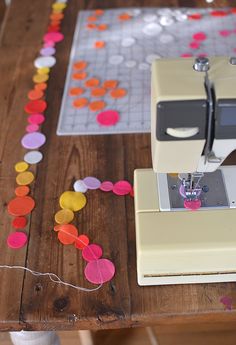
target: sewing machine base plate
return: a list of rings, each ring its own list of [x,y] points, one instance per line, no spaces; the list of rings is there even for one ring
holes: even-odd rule
[[[236,219],[236,209],[231,208],[225,209],[218,209],[199,211],[187,211],[178,212],[174,211],[166,212],[160,211],[156,175],[152,169],[140,169],[135,171],[134,178],[135,212],[136,232],[137,266],[138,281],[139,285],[158,285],[175,284],[219,282],[236,281],[236,233],[235,229]]]

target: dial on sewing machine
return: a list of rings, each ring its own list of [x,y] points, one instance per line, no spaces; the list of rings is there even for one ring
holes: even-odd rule
[[[134,171],[137,261],[138,283],[142,285],[154,285],[232,281],[236,281],[236,166],[221,166],[222,162],[236,147],[236,58],[217,57],[209,59],[204,58],[192,59],[165,59],[157,60],[152,64],[151,125],[151,140],[153,169],[140,169]]]

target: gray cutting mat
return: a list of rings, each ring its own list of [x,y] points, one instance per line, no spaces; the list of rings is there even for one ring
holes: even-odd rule
[[[196,13],[196,9],[179,9],[135,8],[128,9],[105,10],[104,14],[100,16],[96,24],[103,23],[108,24],[109,29],[105,31],[89,30],[85,27],[88,23],[87,18],[95,13],[92,11],[81,11],[78,16],[70,58],[57,131],[58,135],[112,134],[119,133],[146,132],[150,131],[150,70],[151,62],[154,58],[165,57],[178,57],[184,54],[191,54],[196,57],[202,54],[213,56],[226,55],[230,56],[235,55],[236,41],[236,14],[229,14],[223,17],[214,17],[210,15],[211,9],[197,9],[202,16],[201,20],[189,20],[187,16]],[[70,87],[83,86],[84,81],[76,81],[72,79],[73,63],[79,60],[84,60],[88,62],[87,72],[89,77],[97,77],[102,82],[107,79],[119,79],[119,87],[124,88],[129,92],[124,98],[114,100],[107,94],[102,98],[107,104],[106,109],[117,110],[120,114],[120,120],[115,126],[109,127],[100,126],[96,121],[96,114],[87,107],[79,109],[74,108],[72,104],[75,97],[69,96]],[[203,32],[207,35],[207,39],[201,42],[199,49],[193,49],[188,45],[193,41],[192,36],[198,32]],[[121,22],[117,17],[124,12],[133,15],[130,20]],[[98,50],[94,48],[94,41],[106,41],[106,47]],[[89,91],[81,96],[91,99]],[[227,31],[225,35],[219,33],[223,30]]]

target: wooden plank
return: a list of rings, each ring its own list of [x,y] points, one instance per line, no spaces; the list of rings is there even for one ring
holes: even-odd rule
[[[77,137],[56,137],[56,128],[74,27],[78,9],[101,7],[100,1],[83,2],[78,0],[71,0],[65,14],[62,29],[66,39],[58,45],[56,56],[58,62],[52,71],[47,92],[49,104],[46,114],[47,120],[42,130],[47,135],[47,143],[43,149],[44,159],[38,166],[33,194],[37,204],[30,223],[30,240],[27,250],[13,252],[6,249],[5,240],[10,228],[10,222],[4,207],[13,194],[15,175],[13,169],[14,164],[24,153],[19,144],[25,125],[23,110],[27,92],[32,87],[33,61],[40,48],[42,36],[46,29],[52,1],[35,2],[24,0],[20,3],[14,0],[12,4],[0,46],[1,64],[1,84],[0,89],[2,121],[0,125],[1,189],[1,218],[4,235],[1,239],[0,262],[24,265],[38,271],[54,272],[67,281],[84,286],[90,286],[83,277],[84,262],[81,258],[81,253],[73,248],[60,245],[53,230],[53,216],[58,209],[58,199],[61,193],[67,189],[71,189],[74,180],[90,175],[115,180],[126,178],[132,181],[134,168],[151,167],[149,134]],[[187,322],[199,323],[208,319],[209,323],[217,321],[236,321],[236,311],[226,312],[219,300],[222,295],[234,295],[235,284],[217,284],[159,287],[138,287],[136,273],[134,220],[133,200],[129,198],[118,198],[111,194],[104,195],[97,191],[88,192],[88,205],[76,218],[80,233],[87,233],[92,240],[103,245],[105,257],[111,258],[115,262],[117,273],[112,282],[105,285],[97,292],[90,293],[78,292],[52,283],[45,279],[33,277],[29,274],[5,272],[3,282],[0,287],[1,306],[0,313],[0,329],[21,328],[31,330],[62,329],[102,329],[144,325],[149,324],[169,325]],[[102,3],[102,7],[134,6],[144,5],[153,6],[178,6],[177,0],[140,2],[129,0],[125,4],[119,0],[111,2],[107,0]],[[205,5],[204,1],[188,1],[188,5]],[[227,4],[216,0],[215,5]],[[187,4],[182,1],[178,1],[182,5]],[[232,1],[231,5],[236,5],[236,1]]]

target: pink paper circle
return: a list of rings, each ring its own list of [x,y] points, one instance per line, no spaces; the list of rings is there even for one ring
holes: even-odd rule
[[[33,114],[29,116],[28,117],[28,122],[31,124],[41,124],[45,121],[45,117],[44,115],[39,113],[34,113],[36,114]]]
[[[111,280],[113,277],[115,273],[115,267],[113,263],[110,260],[106,259],[100,259],[98,260],[89,262],[86,266],[84,271],[86,279],[90,282],[94,284],[102,284]]]
[[[84,177],[83,181],[87,188],[90,189],[94,190],[99,188],[101,184],[101,183],[97,178],[90,176],[89,176],[85,178]]]
[[[101,246],[100,246],[96,244],[90,244],[83,249],[82,254],[83,258],[87,261],[93,261],[99,259],[102,255],[103,252]]]
[[[131,184],[128,181],[122,180],[114,184],[113,191],[114,194],[119,195],[126,195],[130,193],[132,189],[132,188]]]
[[[46,33],[43,37],[44,42],[51,41],[55,42],[59,42],[63,40],[64,39],[64,35],[62,33],[58,32],[48,32],[50,33]]]
[[[193,39],[198,41],[202,41],[206,40],[207,37],[205,33],[203,32],[198,32],[193,35]]]
[[[43,56],[50,56],[54,55],[56,51],[54,47],[45,47],[40,50],[40,54]]]
[[[55,46],[55,42],[51,41],[48,41],[44,43],[43,47],[46,47],[44,48],[49,47],[54,47]]]
[[[27,235],[25,233],[21,232],[14,232],[9,235],[7,239],[7,243],[8,247],[15,249],[18,249],[23,247],[27,242]]]
[[[196,41],[192,41],[194,42],[190,42],[189,47],[193,49],[198,49],[200,47],[200,43]]]
[[[120,117],[118,112],[113,110],[107,110],[98,114],[96,118],[97,122],[101,125],[106,126],[112,126],[116,124],[119,120]]]
[[[45,135],[39,132],[32,132],[34,133],[29,133],[25,134],[21,141],[23,147],[27,149],[36,149],[40,147],[45,143],[46,139]]]
[[[186,58],[194,56],[193,55],[189,53],[183,53],[185,54],[181,54],[181,57]]]
[[[191,200],[193,201],[185,200],[184,201],[184,206],[185,208],[193,211],[199,209],[201,206],[201,200],[197,199],[198,200]]]
[[[30,124],[26,127],[26,131],[29,133],[35,132],[38,131],[39,127],[37,124]]]
[[[107,192],[112,191],[114,186],[112,182],[110,181],[105,181],[103,182],[102,182],[100,186],[100,190],[105,191],[103,192]]]
[[[219,35],[221,35],[223,37],[229,37],[227,36],[231,35],[231,31],[229,30],[221,30],[223,31],[219,31]]]

